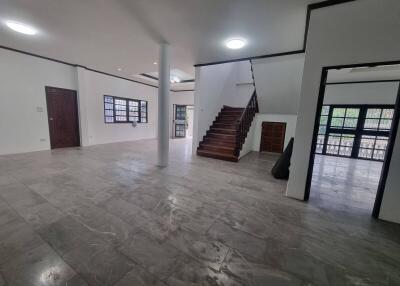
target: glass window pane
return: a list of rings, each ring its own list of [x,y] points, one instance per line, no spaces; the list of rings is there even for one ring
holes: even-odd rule
[[[384,150],[374,150],[373,153],[373,159],[380,160],[384,160],[385,152]]]
[[[346,117],[349,117],[358,118],[360,109],[358,108],[347,108],[346,113]]]
[[[317,134],[325,134],[326,132],[326,126],[320,126],[319,129],[319,133]]]
[[[329,113],[329,111],[330,107],[328,106],[323,106],[322,108],[321,115],[328,115]]]
[[[104,96],[104,102],[111,103],[113,103],[113,97],[109,96]]]
[[[367,119],[365,120],[364,129],[367,129],[374,130],[378,129],[379,121],[379,119]]]
[[[383,109],[382,114],[382,118],[390,119],[393,118],[394,113],[394,109]]]
[[[384,150],[386,150],[388,143],[388,137],[378,137],[376,141],[375,142],[375,149]]]
[[[354,135],[343,135],[341,139],[341,141],[340,145],[343,146],[348,147],[352,147],[353,145],[354,139]]]
[[[379,125],[379,129],[382,130],[390,130],[392,121],[392,119],[381,119]]]
[[[346,108],[334,108],[333,111],[333,117],[344,117],[345,115]]]
[[[328,120],[328,116],[321,116],[320,119],[320,124],[325,125],[326,125]]]
[[[331,145],[339,145],[340,143],[340,137],[341,139],[340,135],[329,135],[328,140],[328,144]]]
[[[339,155],[346,156],[348,157],[351,156],[352,151],[352,147],[344,147],[340,146],[339,153]]]
[[[107,123],[113,123],[114,122],[114,118],[112,117],[105,117],[106,124]]]
[[[358,119],[352,118],[346,118],[344,122],[344,127],[350,129],[355,129],[357,126]]]
[[[360,147],[358,157],[363,158],[368,158],[368,159],[372,158],[372,149],[361,149]]]
[[[366,117],[369,118],[380,118],[382,109],[376,108],[370,108],[367,110],[367,114]]]
[[[331,122],[331,126],[334,127],[342,128],[344,122],[344,118],[332,118]]]
[[[331,154],[338,154],[339,146],[332,145],[327,145],[326,152],[326,153]]]
[[[374,147],[376,137],[374,136],[369,136],[363,135],[361,139],[360,148],[368,148],[373,149]]]

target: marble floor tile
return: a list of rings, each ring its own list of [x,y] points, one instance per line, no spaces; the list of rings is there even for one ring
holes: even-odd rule
[[[8,284],[14,286],[39,285],[37,286],[58,285],[68,285],[68,281],[74,278],[76,274],[72,268],[68,265],[46,244],[41,245],[22,254],[14,257],[1,267],[1,271]]]
[[[179,265],[177,265],[178,259],[184,254],[167,242],[160,242],[144,232],[139,232],[134,235],[130,241],[127,241],[118,249],[124,254],[129,257],[140,265],[150,273],[162,280],[167,278]]]
[[[60,285],[67,286],[130,285],[183,286],[326,285],[333,286],[368,285],[400,285],[400,226],[371,218],[371,209],[382,163],[330,157],[316,159],[310,201],[306,203],[285,197],[286,181],[276,180],[269,174],[278,155],[252,152],[236,163],[192,156],[190,140],[171,140],[169,165],[165,168],[157,168],[157,143],[154,139],[137,141],[0,156],[0,286],[27,285]]]
[[[129,272],[120,280],[114,285],[117,286],[166,286],[166,284],[161,281],[156,277],[152,275],[139,266],[133,266],[133,269]]]

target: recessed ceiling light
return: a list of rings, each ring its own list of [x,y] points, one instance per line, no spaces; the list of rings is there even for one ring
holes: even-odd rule
[[[122,71],[122,68],[117,68],[118,71]]]
[[[37,30],[34,28],[28,25],[21,23],[13,21],[6,21],[6,25],[11,29],[17,32],[28,35],[33,35],[37,34]]]
[[[243,39],[236,38],[234,39],[230,39],[225,42],[226,47],[228,47],[230,49],[239,49],[243,48],[246,44],[246,41]]]
[[[156,65],[159,63],[155,62],[152,64]]]

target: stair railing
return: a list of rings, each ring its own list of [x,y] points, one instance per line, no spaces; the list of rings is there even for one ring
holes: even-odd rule
[[[247,136],[247,134],[251,126],[252,121],[255,115],[255,114],[259,112],[256,89],[254,91],[246,107],[243,111],[240,117],[237,121],[236,126],[236,139],[235,156],[239,156],[241,150]]]

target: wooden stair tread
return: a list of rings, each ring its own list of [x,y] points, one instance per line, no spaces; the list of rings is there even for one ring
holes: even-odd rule
[[[233,151],[235,148],[235,146],[233,146],[219,145],[214,143],[214,144],[210,142],[211,143],[203,142],[199,144],[201,145],[199,146],[203,147],[207,147],[218,148],[222,149],[231,150]]]
[[[235,155],[231,154],[223,154],[219,152],[202,149],[198,149],[197,151],[197,155],[198,155],[211,158],[223,160],[227,161],[236,162],[238,161],[238,159]]]

